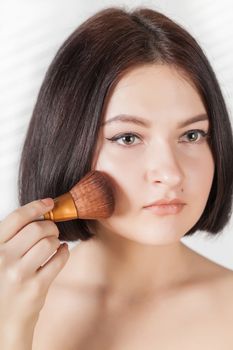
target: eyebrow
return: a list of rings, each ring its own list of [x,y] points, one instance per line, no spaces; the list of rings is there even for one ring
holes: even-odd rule
[[[151,125],[151,123],[147,121],[143,118],[126,114],[120,114],[102,123],[101,126],[103,126],[114,122],[118,122],[131,123],[149,128]],[[184,121],[178,122],[177,126],[178,128],[182,128],[190,124],[192,124],[201,121],[208,120],[208,117],[206,113],[202,113],[192,117],[191,118]]]

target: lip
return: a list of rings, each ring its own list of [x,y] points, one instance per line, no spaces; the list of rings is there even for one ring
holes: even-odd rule
[[[145,208],[152,207],[150,206],[166,205],[174,205],[179,204],[177,205],[181,204],[185,205],[185,204],[182,200],[178,198],[175,198],[171,200],[161,199],[153,202],[144,207]]]
[[[177,214],[181,212],[185,205],[186,204],[182,204],[178,203],[180,204],[166,204],[154,205],[145,207],[145,209],[153,213],[154,214],[161,216],[166,215],[172,215]]]

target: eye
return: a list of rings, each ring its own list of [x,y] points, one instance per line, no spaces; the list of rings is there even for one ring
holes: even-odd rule
[[[181,136],[191,135],[191,136],[187,142],[185,141],[180,142],[183,143],[181,142],[187,143],[192,143],[197,144],[201,142],[208,137],[209,137],[209,133],[204,131],[205,130],[194,129],[196,130],[190,130],[183,135]],[[199,133],[200,137],[197,136]]]
[[[117,135],[111,138],[108,138],[106,139],[112,142],[116,142],[117,144],[117,141],[122,139],[123,143],[123,144],[124,145],[120,144],[121,146],[126,145],[126,147],[131,145],[135,139],[136,138],[141,139],[136,134],[132,133],[126,133],[118,135]]]
[[[125,133],[117,135],[111,138],[105,138],[111,142],[116,143],[117,143],[121,146],[126,147],[131,147],[134,143],[135,138],[140,139],[141,139],[137,134],[131,132]],[[181,141],[181,143],[196,144],[198,144],[208,137],[209,137],[209,133],[207,131],[207,133],[203,130],[196,129],[194,130],[190,130],[181,136],[191,135],[191,138],[187,141]],[[120,139],[123,143],[123,144],[118,142]],[[201,137],[195,136],[192,135],[197,135],[197,134],[201,135],[199,136]]]

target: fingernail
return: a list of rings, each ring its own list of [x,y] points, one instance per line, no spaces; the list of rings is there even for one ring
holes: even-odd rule
[[[44,198],[46,199],[41,199],[41,201],[45,206],[49,207],[53,206],[54,202],[52,198]]]

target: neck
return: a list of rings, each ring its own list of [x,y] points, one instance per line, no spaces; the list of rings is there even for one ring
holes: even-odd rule
[[[89,241],[82,243],[86,267],[86,274],[90,276],[91,282],[102,287],[105,292],[128,296],[137,294],[140,295],[168,290],[177,287],[190,277],[190,271],[191,267],[190,256],[193,252],[179,241],[174,243],[163,245],[145,245],[126,239],[122,236],[111,233],[105,234],[101,230],[101,234],[97,232],[96,236]]]

